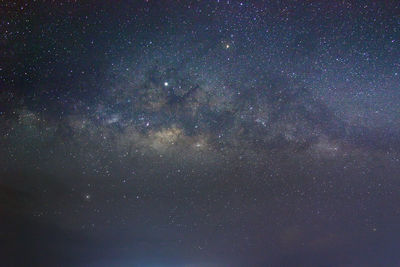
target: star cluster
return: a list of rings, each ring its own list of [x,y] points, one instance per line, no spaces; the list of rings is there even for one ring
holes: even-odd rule
[[[0,40],[0,191],[1,241],[2,256],[8,265],[137,266],[188,266],[392,266],[400,262],[396,253],[400,236],[400,74],[400,5],[395,1],[151,1],[101,1],[5,1],[1,3]]]

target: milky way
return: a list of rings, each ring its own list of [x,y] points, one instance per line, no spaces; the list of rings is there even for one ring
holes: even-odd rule
[[[0,114],[1,118],[0,175],[1,256],[7,266],[280,266],[394,266],[399,263],[400,205],[400,5],[395,1],[315,1],[149,1],[22,1],[1,3]]]

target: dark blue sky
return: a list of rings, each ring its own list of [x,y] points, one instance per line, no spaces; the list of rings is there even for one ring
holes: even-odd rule
[[[399,265],[400,212],[400,4],[395,1],[147,1],[2,1],[0,11],[0,218],[0,254],[7,266],[393,266]]]

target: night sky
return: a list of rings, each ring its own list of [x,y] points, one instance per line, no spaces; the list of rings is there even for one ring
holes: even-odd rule
[[[0,266],[289,266],[357,266],[400,266],[400,1],[366,1],[293,1],[278,0],[260,1],[208,0],[187,1],[125,0],[43,0],[15,1],[1,0],[0,5]]]

